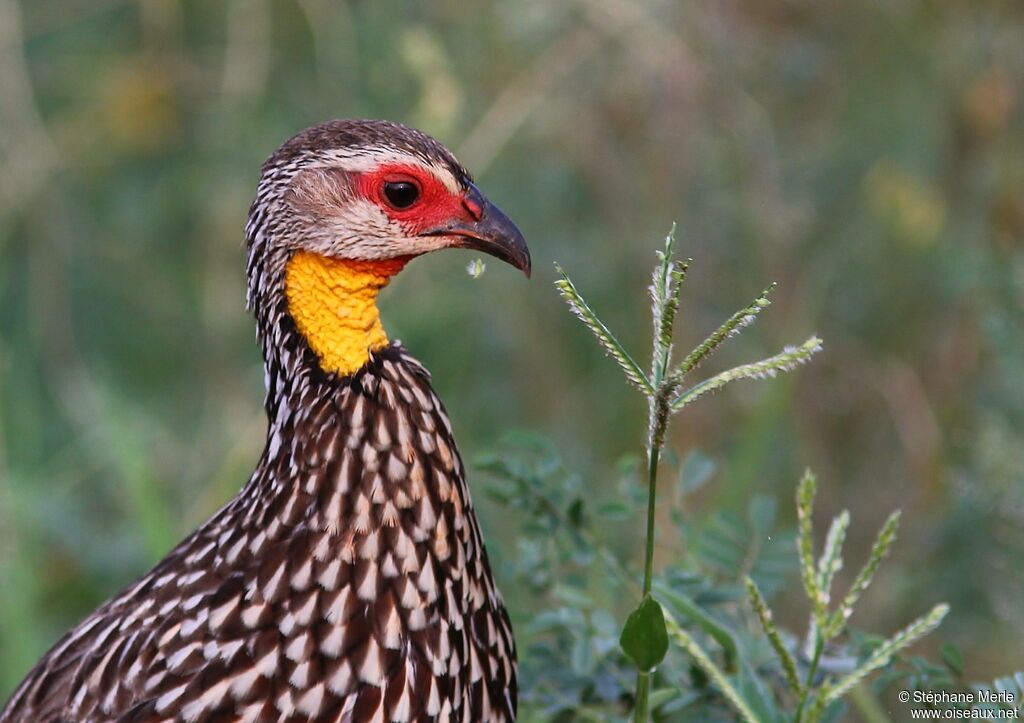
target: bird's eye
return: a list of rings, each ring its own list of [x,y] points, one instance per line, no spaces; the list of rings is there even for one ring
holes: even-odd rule
[[[420,193],[419,189],[414,183],[407,181],[393,181],[384,183],[383,192],[389,203],[398,209],[405,209],[410,207],[418,200]]]

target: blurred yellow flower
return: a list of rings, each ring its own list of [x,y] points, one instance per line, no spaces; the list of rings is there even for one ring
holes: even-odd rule
[[[882,159],[873,164],[864,178],[863,186],[868,205],[878,219],[891,226],[891,230],[898,240],[915,245],[928,245],[934,242],[945,226],[946,206],[940,191],[933,183],[916,175],[908,169],[889,159]]]

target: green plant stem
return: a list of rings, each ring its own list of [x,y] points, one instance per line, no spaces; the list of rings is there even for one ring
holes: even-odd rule
[[[651,447],[649,451],[648,497],[644,575],[642,597],[651,593],[653,576],[653,559],[655,535],[655,507],[658,465],[660,457],[660,444],[655,440],[662,439],[664,431],[664,423],[655,419],[655,427],[651,436]],[[635,712],[634,719],[635,723],[646,723],[648,716],[648,701],[650,682],[650,673],[641,671],[637,675]]]
[[[801,723],[804,709],[812,690],[813,682],[820,660],[824,646],[824,639],[821,633],[820,628],[816,627],[815,632],[815,647],[811,663],[809,667],[803,692],[794,719],[795,723]]]
[[[637,676],[636,693],[636,700],[634,718],[634,723],[646,723],[648,714],[648,704],[650,681],[650,673],[644,672],[638,672]]]
[[[653,446],[650,453],[648,484],[648,497],[644,578],[642,592],[644,596],[648,595],[651,591],[652,586],[655,533],[655,517],[656,499],[657,471],[660,455],[660,447]]]

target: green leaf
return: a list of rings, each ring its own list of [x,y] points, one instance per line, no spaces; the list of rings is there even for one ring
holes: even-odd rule
[[[589,609],[594,603],[586,592],[572,586],[559,584],[553,589],[552,594],[560,601],[580,610]]]
[[[620,637],[620,644],[623,650],[641,672],[652,671],[664,658],[668,649],[668,637],[664,615],[661,605],[652,596],[646,595],[636,609],[627,619]]]
[[[759,719],[752,709],[750,705],[725,674],[715,663],[687,631],[680,627],[676,621],[670,618],[672,636],[675,643],[689,654],[696,666],[691,669],[691,674],[698,669],[706,679],[715,683],[726,699],[739,715],[741,720],[747,723],[759,723]]]
[[[684,460],[680,472],[678,484],[679,491],[684,495],[690,494],[705,485],[712,477],[716,469],[715,461],[698,450],[692,450]]]
[[[593,671],[593,658],[590,641],[586,636],[577,636],[572,645],[570,660],[573,671],[579,675],[590,675]]]
[[[566,511],[566,516],[573,526],[578,527],[582,525],[584,518],[584,501],[580,498],[575,498]]]
[[[670,612],[674,610],[678,614],[683,615],[712,638],[723,648],[724,656],[724,667],[730,672],[735,666],[735,661],[739,654],[738,644],[732,632],[716,620],[688,596],[663,584],[655,583],[659,593],[667,602]]]
[[[748,504],[748,519],[750,523],[752,533],[759,538],[766,537],[771,531],[775,523],[777,511],[777,501],[773,497],[758,494],[753,496]]]
[[[634,510],[630,505],[622,501],[616,500],[604,503],[598,506],[595,511],[596,516],[609,520],[622,520],[627,519],[633,514]]]
[[[945,643],[941,649],[941,656],[942,660],[945,664],[955,675],[959,677],[963,675],[963,666],[961,654],[955,646],[949,643]]]
[[[661,688],[651,692],[649,696],[649,710],[656,710],[660,707],[668,702],[680,697],[680,690],[676,688]]]
[[[748,663],[744,662],[741,667],[737,679],[739,692],[755,714],[759,723],[774,723],[783,719],[774,701],[771,688]]]

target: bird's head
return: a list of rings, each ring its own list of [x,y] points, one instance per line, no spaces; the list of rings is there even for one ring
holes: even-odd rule
[[[444,146],[423,133],[396,123],[366,120],[338,120],[311,127],[284,143],[265,163],[246,229],[248,248],[248,297],[260,323],[264,347],[273,344],[275,318],[286,310],[326,371],[344,374],[358,370],[374,350],[387,343],[375,305],[378,290],[413,257],[444,248],[467,248],[490,254],[530,274],[530,253],[518,228],[473,185],[470,175]]]

